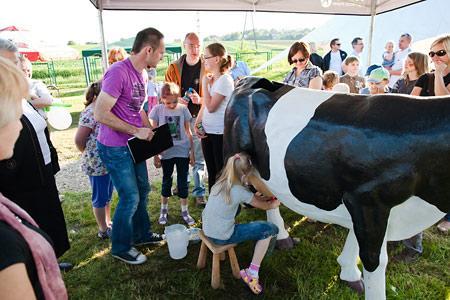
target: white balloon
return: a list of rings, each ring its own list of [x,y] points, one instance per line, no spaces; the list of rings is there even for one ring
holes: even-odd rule
[[[72,118],[70,112],[66,109],[62,107],[51,107],[48,113],[47,114],[49,124],[55,129],[60,130],[64,130],[70,127],[72,123]]]

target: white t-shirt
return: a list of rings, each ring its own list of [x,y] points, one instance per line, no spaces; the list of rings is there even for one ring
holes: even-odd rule
[[[47,126],[47,124],[44,118],[24,99],[22,101],[22,105],[23,113],[31,123],[36,133],[38,139],[42,154],[44,159],[45,165],[49,164],[51,161],[51,155],[48,143],[44,131]]]
[[[395,52],[394,63],[392,67],[392,70],[399,71],[397,70],[402,70],[404,65],[404,62],[408,54],[412,51],[410,48],[407,48],[403,50],[399,50]],[[394,85],[401,77],[400,75],[391,75],[390,78],[389,82],[389,86],[391,89]]]
[[[340,76],[342,73],[342,59],[340,53],[340,51],[336,51],[336,52],[331,51],[330,58],[330,63],[329,70],[331,70],[336,71]]]
[[[231,204],[226,203],[223,194],[218,191],[218,186],[213,186],[206,206],[202,213],[202,225],[205,235],[209,237],[221,240],[228,240],[234,232],[235,218],[238,208],[241,203],[245,203],[250,204],[253,198],[253,194],[247,189],[240,185],[233,185],[230,191]]]
[[[204,108],[203,113],[202,124],[204,128],[206,133],[215,134],[223,134],[224,130],[224,114],[232,93],[234,89],[234,82],[232,78],[229,74],[223,74],[214,82],[212,86],[207,85],[211,96],[215,94],[219,94],[226,97],[219,106],[215,112],[210,113],[206,107]]]
[[[351,56],[354,56],[358,58],[359,60],[359,70],[358,75],[362,76],[363,78],[365,75],[365,73],[367,68],[365,64],[365,61],[363,57],[364,56],[362,52],[360,53],[355,52],[357,51],[353,51],[351,54]]]

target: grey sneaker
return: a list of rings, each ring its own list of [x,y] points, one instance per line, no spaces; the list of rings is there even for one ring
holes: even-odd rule
[[[130,250],[125,253],[121,254],[112,254],[113,257],[129,264],[136,265],[146,262],[147,259],[148,258],[135,248],[131,246]]]

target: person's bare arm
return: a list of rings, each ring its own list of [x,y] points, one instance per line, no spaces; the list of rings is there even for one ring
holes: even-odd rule
[[[251,202],[250,204],[255,207],[264,210],[268,210],[273,209],[279,206],[280,205],[280,201],[278,199],[261,195],[260,193],[256,193],[253,197]]]
[[[194,147],[192,135],[190,127],[190,121],[186,121],[184,127],[185,127],[185,131],[190,143],[190,152],[189,156],[190,160],[189,161],[190,165],[193,166],[195,162],[194,149]]]
[[[84,151],[86,147],[86,143],[88,138],[92,131],[92,129],[88,127],[84,126],[79,126],[76,133],[75,138],[75,144],[77,148],[80,152],[83,152]]]
[[[151,124],[149,120],[146,112],[142,109],[140,112],[141,118],[143,122],[143,126],[148,128],[152,128]]]
[[[52,99],[42,98],[34,98],[29,101],[33,106],[34,107],[39,109],[42,108],[49,107],[53,102],[53,100]]]
[[[149,128],[139,128],[129,124],[125,122],[113,114],[111,111],[117,100],[117,99],[102,91],[97,98],[95,107],[94,112],[94,118],[99,122],[115,130],[132,135],[140,139],[147,140],[151,140],[153,137],[153,131]]]
[[[411,94],[411,95],[416,96],[420,96],[420,94],[422,90],[422,88],[417,86],[415,86],[412,91]]]
[[[436,96],[443,96],[450,95],[450,84],[446,86],[444,80],[444,73],[447,66],[446,64],[440,62],[436,62],[435,65],[435,76],[434,85],[435,91],[434,91]]]
[[[311,89],[315,89],[320,90],[322,89],[322,78],[319,76],[316,77],[311,80],[310,80],[309,84],[309,88]]]
[[[26,268],[24,263],[17,263],[6,268],[0,271],[0,293],[2,300],[15,300],[19,299],[28,300],[36,299],[36,297],[27,273]]]

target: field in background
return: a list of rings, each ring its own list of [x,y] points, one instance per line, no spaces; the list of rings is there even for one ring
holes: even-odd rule
[[[86,84],[82,59],[76,60],[53,61],[56,78],[56,89],[51,90],[54,97],[59,98],[64,102],[73,105],[70,109],[73,119],[73,124],[68,130],[62,131],[53,131],[52,136],[62,162],[77,160],[80,154],[73,144],[73,139],[78,123],[79,114],[84,107],[84,93],[86,89]],[[245,41],[241,50],[241,41],[227,41],[223,43],[230,54],[235,55],[239,52],[240,59],[246,62],[251,69],[258,67],[267,61],[269,56],[274,56],[282,50],[290,46],[293,41],[257,41],[258,47],[255,51],[255,46],[253,41]],[[254,75],[264,77],[273,80],[282,80],[290,68],[286,58],[270,67]],[[46,65],[35,65],[33,68],[33,78],[43,80],[48,86],[51,82],[48,73],[48,69]],[[158,65],[157,72],[157,81],[164,81],[164,75],[168,66],[165,59]],[[75,45],[74,48],[80,51],[87,49],[97,49],[98,45]]]

